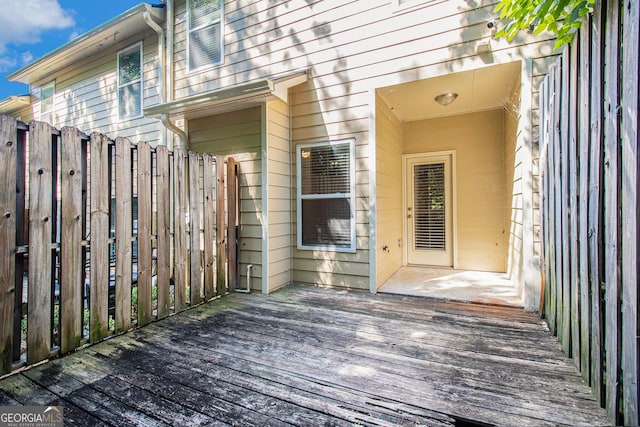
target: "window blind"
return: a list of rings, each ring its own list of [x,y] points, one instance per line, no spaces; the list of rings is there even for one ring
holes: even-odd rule
[[[446,211],[447,207],[445,203],[445,163],[414,164],[414,216],[414,249],[446,250]]]

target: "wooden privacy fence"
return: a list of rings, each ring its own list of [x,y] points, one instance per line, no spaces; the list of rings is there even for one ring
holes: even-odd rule
[[[0,376],[23,363],[32,364],[53,356],[66,353],[83,345],[175,313],[235,289],[237,278],[237,265],[226,266],[227,251],[235,255],[236,240],[226,241],[225,235],[236,236],[237,166],[232,158],[227,159],[226,178],[223,158],[159,146],[155,149],[145,142],[133,145],[125,137],[111,141],[104,135],[95,133],[88,137],[76,129],[67,127],[59,131],[45,123],[33,122],[27,126],[10,117],[0,115],[0,292]]]
[[[596,2],[594,14],[587,19],[571,46],[566,48],[540,87],[540,115],[542,220],[544,271],[544,313],[550,328],[559,338],[565,351],[571,356],[603,406],[607,408],[613,424],[638,425],[638,343],[639,329],[638,314],[639,230],[638,167],[640,160],[638,150],[639,2],[627,0]]]

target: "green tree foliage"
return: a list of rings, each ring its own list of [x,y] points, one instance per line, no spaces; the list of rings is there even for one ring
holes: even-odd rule
[[[506,25],[498,30],[495,37],[505,37],[509,40],[513,39],[520,30],[528,30],[538,34],[544,31],[549,31],[557,35],[556,48],[572,41],[574,34],[580,26],[583,17],[592,11],[595,0],[501,0],[494,10],[500,13],[500,19],[506,21]]]

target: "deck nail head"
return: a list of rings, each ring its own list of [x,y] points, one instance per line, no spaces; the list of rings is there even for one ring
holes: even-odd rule
[[[7,141],[6,144],[7,146],[11,147],[13,145],[13,141]]]
[[[6,212],[4,215],[5,218],[10,218],[11,216],[10,212]]]

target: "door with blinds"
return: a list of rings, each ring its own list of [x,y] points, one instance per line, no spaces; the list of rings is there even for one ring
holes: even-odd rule
[[[453,237],[452,155],[446,155],[411,157],[406,159],[406,204],[407,256],[407,264],[441,266],[453,267]]]

